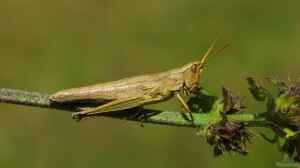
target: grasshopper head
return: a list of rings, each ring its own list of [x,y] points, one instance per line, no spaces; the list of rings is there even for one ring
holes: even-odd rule
[[[201,78],[204,67],[208,60],[208,56],[211,55],[213,49],[215,45],[216,39],[211,45],[210,47],[201,59],[201,60],[193,62],[184,66],[184,72],[183,76],[184,80],[184,84],[186,91],[191,92],[198,88],[199,82]],[[228,46],[229,45],[226,45],[218,51],[217,52],[221,51],[222,50]]]
[[[184,82],[184,88],[187,93],[193,92],[194,90],[198,88],[199,84],[202,74],[204,68],[203,64],[199,64],[199,62],[194,62],[189,64],[188,64],[185,66],[186,68],[183,74]]]

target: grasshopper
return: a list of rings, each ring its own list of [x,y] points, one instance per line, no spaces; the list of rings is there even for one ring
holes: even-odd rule
[[[185,112],[191,113],[190,109],[180,94],[183,93],[187,96],[199,88],[199,84],[205,64],[214,47],[216,40],[215,40],[203,56],[201,60],[192,62],[181,67],[164,72],[127,78],[115,81],[82,87],[63,90],[50,95],[51,102],[56,103],[68,103],[84,101],[91,101],[99,103],[99,106],[93,107],[84,107],[78,112],[73,113],[73,118],[77,119],[98,114],[141,107],[148,104],[152,104],[168,100],[173,97],[176,97],[182,105]]]

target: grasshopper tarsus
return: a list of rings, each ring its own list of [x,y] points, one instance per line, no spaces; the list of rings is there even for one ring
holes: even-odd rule
[[[143,111],[140,112],[141,118],[139,119],[140,121],[140,125],[143,129],[144,128],[144,124],[148,119],[148,118],[147,114]]]
[[[80,112],[75,112],[73,113],[72,114],[72,119],[74,119],[74,120],[79,122],[80,121],[81,121],[84,116],[81,115]]]
[[[192,113],[193,112],[189,112],[190,119],[192,126],[196,127],[194,126],[196,126],[194,122],[195,120],[194,121],[194,117]]]

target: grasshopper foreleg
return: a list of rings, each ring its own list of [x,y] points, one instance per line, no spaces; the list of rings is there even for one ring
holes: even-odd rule
[[[182,97],[179,93],[175,93],[176,96],[179,101],[183,107],[184,108],[184,112],[188,112],[190,116],[192,123],[194,120],[194,118],[191,111],[189,107]]]

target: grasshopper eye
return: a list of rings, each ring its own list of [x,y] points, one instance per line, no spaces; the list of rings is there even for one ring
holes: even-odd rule
[[[194,63],[191,67],[191,71],[194,73],[196,73],[198,68],[196,67],[199,67],[195,64]]]

